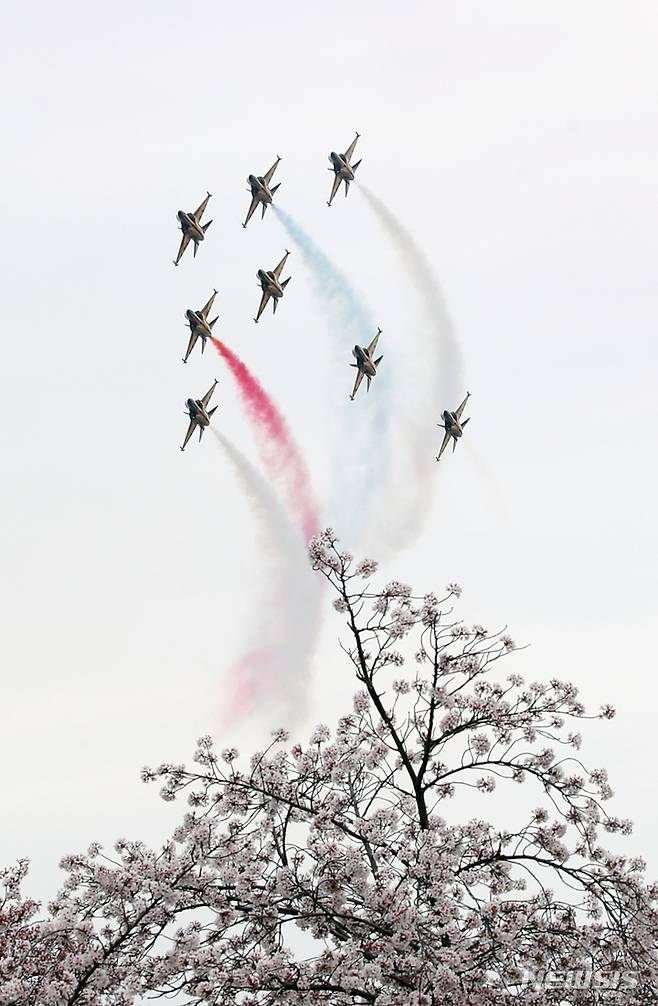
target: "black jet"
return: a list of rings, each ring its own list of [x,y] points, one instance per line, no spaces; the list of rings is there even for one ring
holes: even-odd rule
[[[273,313],[276,313],[278,301],[283,297],[285,289],[291,278],[289,277],[283,281],[280,281],[280,276],[290,251],[286,250],[284,256],[275,268],[267,271],[260,269],[257,272],[257,277],[262,291],[262,295],[256,318],[253,320],[257,323],[270,299],[273,301]]]
[[[272,203],[274,195],[281,183],[270,188],[270,182],[281,159],[278,155],[276,161],[265,174],[264,176],[257,176],[250,174],[247,179],[252,198],[250,206],[245,221],[242,225],[245,229],[247,225],[258,205],[262,204],[262,219],[268,206]]]
[[[436,458],[438,462],[441,456],[451,439],[453,440],[453,454],[456,447],[457,441],[463,435],[463,430],[469,419],[460,420],[467,402],[471,393],[467,393],[463,401],[455,411],[444,410],[442,414],[443,422],[436,425],[444,428],[445,432],[439,453]]]
[[[207,230],[211,224],[212,219],[202,226],[201,218],[211,197],[210,192],[194,212],[187,212],[180,209],[177,213],[177,217],[183,235],[177,256],[173,263],[176,267],[191,240],[194,244],[194,255],[195,257],[199,243],[203,241]]]
[[[190,328],[190,337],[186,353],[183,362],[186,363],[198,339],[202,340],[201,352],[204,352],[206,341],[212,334],[212,330],[218,318],[218,316],[208,322],[209,314],[218,291],[213,289],[213,293],[203,308],[199,310],[187,309],[185,313],[185,317]]]
[[[361,162],[360,160],[351,166],[350,162],[360,135],[357,131],[355,138],[348,148],[346,152],[342,154],[332,151],[329,156],[332,166],[329,170],[333,171],[335,176],[331,193],[327,206],[331,206],[333,200],[339,189],[341,182],[345,182],[345,196],[347,197],[350,184],[355,179],[355,173]]]
[[[367,379],[367,390],[369,391],[371,380],[376,374],[377,368],[384,356],[381,356],[375,359],[373,357],[382,330],[378,328],[377,334],[371,342],[368,347],[362,347],[355,345],[353,349],[353,354],[357,362],[350,365],[358,370],[352,394],[349,396],[352,401],[365,375]]]
[[[180,449],[183,451],[194,431],[198,426],[200,435],[198,440],[201,441],[204,431],[210,424],[210,419],[218,407],[218,405],[209,411],[207,407],[218,382],[215,378],[214,384],[204,396],[201,400],[187,399],[185,404],[186,408],[185,414],[189,416],[190,420],[189,426],[183,444]]]

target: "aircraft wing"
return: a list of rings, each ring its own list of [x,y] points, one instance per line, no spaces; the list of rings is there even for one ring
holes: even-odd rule
[[[438,461],[443,453],[451,438],[450,432],[447,429],[444,434],[444,437],[436,460]]]
[[[336,174],[334,179],[331,193],[328,205],[332,205],[331,204],[340,186],[341,180],[340,175]]]
[[[367,348],[368,353],[371,358],[376,348],[379,338],[381,334],[381,330],[378,330],[378,332]]]
[[[358,369],[353,390],[353,391],[350,397],[353,399],[363,379],[364,373],[361,369]]]
[[[280,160],[278,156],[275,162],[265,174],[263,178],[268,188],[271,181]]]
[[[173,263],[177,266],[191,239],[190,235],[188,233],[184,233],[182,237],[178,253],[176,258]]]
[[[214,384],[204,396],[201,400],[202,404],[206,409],[212,396],[216,386],[218,382],[215,380]]]
[[[201,313],[206,320],[212,307],[215,298],[217,294],[217,290],[214,290],[213,293],[207,302],[201,310],[200,314]]]
[[[289,253],[287,249],[284,256],[278,264],[273,271],[276,280],[278,281],[280,277],[281,273],[286,261]]]
[[[195,328],[191,333],[186,353],[183,362],[187,362],[188,359],[195,345],[198,338],[198,334]]]
[[[343,155],[348,163],[349,165],[357,143],[359,136],[358,132],[355,138],[350,145]]]
[[[193,419],[191,419],[185,437],[181,450],[185,450],[184,449],[193,433],[196,426],[196,421]]]
[[[243,227],[246,227],[257,207],[259,202],[258,198],[255,196],[253,196],[251,202]]]
[[[194,212],[194,216],[198,223],[199,222],[206,208],[211,196],[209,192],[206,197],[196,210]]]
[[[457,420],[461,420],[460,419],[469,397],[470,397],[470,393],[467,393],[465,398],[461,404],[460,404],[455,413]]]
[[[264,290],[261,299],[259,307],[255,321],[258,321],[266,306],[270,298],[270,293],[266,290]]]

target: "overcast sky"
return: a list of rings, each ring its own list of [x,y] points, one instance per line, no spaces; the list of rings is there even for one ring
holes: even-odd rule
[[[456,579],[465,589],[459,613],[533,645],[507,667],[533,678],[555,674],[576,681],[587,704],[615,703],[619,718],[586,730],[585,763],[610,766],[617,813],[637,821],[628,847],[644,853],[658,873],[652,766],[655,750],[656,509],[658,179],[658,9],[648,2],[533,0],[329,3],[36,3],[5,3],[1,303],[4,322],[3,408],[2,710],[0,863],[31,855],[34,892],[53,893],[61,854],[124,834],[159,843],[177,812],[138,782],[141,764],[189,758],[201,732],[249,749],[275,724],[269,703],[258,717],[223,728],[222,673],[254,643],[271,591],[262,522],[218,444],[209,436],[181,454],[184,399],[199,396],[219,377],[217,424],[258,467],[258,451],[230,377],[212,348],[181,363],[187,340],[183,314],[218,287],[219,333],[253,368],[287,417],[309,467],[325,522],[338,526],[327,501],[350,496],[350,477],[335,461],[352,423],[369,431],[364,458],[375,482],[366,525],[346,547],[385,555],[383,574],[429,591]],[[386,525],[407,491],[408,416],[426,416],[427,369],[413,284],[358,190],[327,208],[329,150],[345,150],[357,129],[361,133],[359,177],[407,227],[436,272],[463,356],[464,388],[472,393],[468,439],[429,476],[414,540],[398,549]],[[293,278],[279,311],[254,327],[257,268],[272,268],[290,241],[273,213],[240,228],[249,202],[245,176],[264,172],[279,153],[279,201],[344,272],[381,328],[386,378],[349,403],[351,341],[337,365],[320,300],[296,248],[287,263]],[[299,729],[339,714],[354,688],[334,640],[342,627],[326,596],[324,630],[300,692]],[[177,209],[193,209],[210,189],[212,225],[195,261],[189,251],[176,271]],[[435,400],[431,423],[459,402]],[[391,400],[380,426],[375,410]]]

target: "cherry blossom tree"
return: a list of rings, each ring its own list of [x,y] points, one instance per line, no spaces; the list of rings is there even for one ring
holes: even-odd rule
[[[460,588],[451,584],[441,599],[396,582],[374,589],[375,562],[354,562],[328,530],[310,544],[311,565],[329,582],[343,626],[341,647],[359,683],[352,710],[334,726],[317,726],[306,746],[288,746],[285,731],[277,732],[269,746],[244,763],[233,748],[217,754],[209,737],[199,740],[193,768],[168,764],[142,771],[145,782],[160,781],[164,800],[187,800],[181,824],[159,852],[121,839],[111,854],[96,846],[62,861],[68,878],[46,914],[20,893],[26,864],[5,872],[0,912],[0,1006],[127,1005],[158,998],[192,1004],[263,1006],[271,1004],[482,1006],[657,1002],[658,887],[643,881],[643,860],[608,851],[600,844],[602,833],[627,835],[632,825],[605,809],[612,794],[605,769],[587,770],[579,759],[578,721],[589,718],[574,686],[559,679],[528,684],[498,663],[516,649],[509,636],[462,623],[454,611]],[[482,802],[502,799],[516,822],[502,829],[479,815]],[[615,712],[606,705],[595,715],[608,720]]]

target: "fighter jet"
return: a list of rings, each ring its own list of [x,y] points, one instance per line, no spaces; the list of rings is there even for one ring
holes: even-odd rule
[[[292,277],[288,277],[285,281],[280,282],[280,276],[288,256],[291,253],[286,249],[284,256],[275,268],[271,271],[258,270],[257,275],[262,291],[263,291],[257,315],[254,321],[257,323],[271,297],[273,301],[273,313],[276,313],[277,304],[279,299],[283,297],[285,288]]]
[[[444,409],[442,416],[444,422],[436,425],[444,428],[445,432],[439,453],[436,458],[438,462],[451,438],[453,439],[453,454],[456,447],[457,441],[462,435],[463,429],[470,417],[462,421],[461,418],[463,411],[471,393],[467,393],[465,398],[456,411],[452,412]]]
[[[180,449],[183,451],[194,431],[198,426],[200,435],[198,440],[201,441],[203,435],[204,429],[210,425],[210,419],[218,407],[217,406],[210,410],[206,409],[218,382],[215,378],[214,384],[204,396],[201,400],[187,399],[185,404],[186,408],[186,414],[190,419],[189,427],[185,436],[184,442]]]
[[[185,317],[189,325],[191,333],[186,353],[183,362],[186,363],[198,339],[201,338],[202,342],[201,351],[203,355],[207,338],[211,337],[213,327],[218,319],[218,315],[210,321],[207,320],[218,290],[213,290],[213,293],[203,308],[196,311],[188,308],[185,313]]]
[[[345,195],[347,198],[350,182],[354,181],[354,174],[361,162],[361,160],[352,165],[350,163],[357,141],[360,136],[357,131],[355,138],[344,154],[337,153],[333,150],[329,156],[332,166],[329,170],[333,171],[335,176],[331,193],[327,206],[331,206],[333,200],[343,180],[345,184]]]
[[[203,225],[200,223],[201,219],[211,195],[208,191],[207,196],[195,211],[189,213],[182,210],[177,211],[177,215],[183,235],[177,256],[173,264],[177,266],[190,241],[194,242],[194,255],[195,257],[199,243],[203,241],[207,230],[212,222],[212,220]]]
[[[270,184],[275,171],[281,159],[277,154],[277,159],[264,176],[255,176],[251,173],[247,179],[252,198],[246,219],[242,226],[245,228],[259,203],[262,204],[262,218],[264,217],[267,206],[272,203],[273,197],[280,185],[280,183],[270,189]]]
[[[367,348],[355,345],[353,349],[353,354],[357,362],[350,365],[357,368],[358,370],[353,391],[349,398],[353,400],[364,376],[367,378],[367,390],[369,390],[371,380],[376,374],[376,370],[383,357],[383,355],[373,360],[373,355],[382,331],[379,327],[377,333]]]

